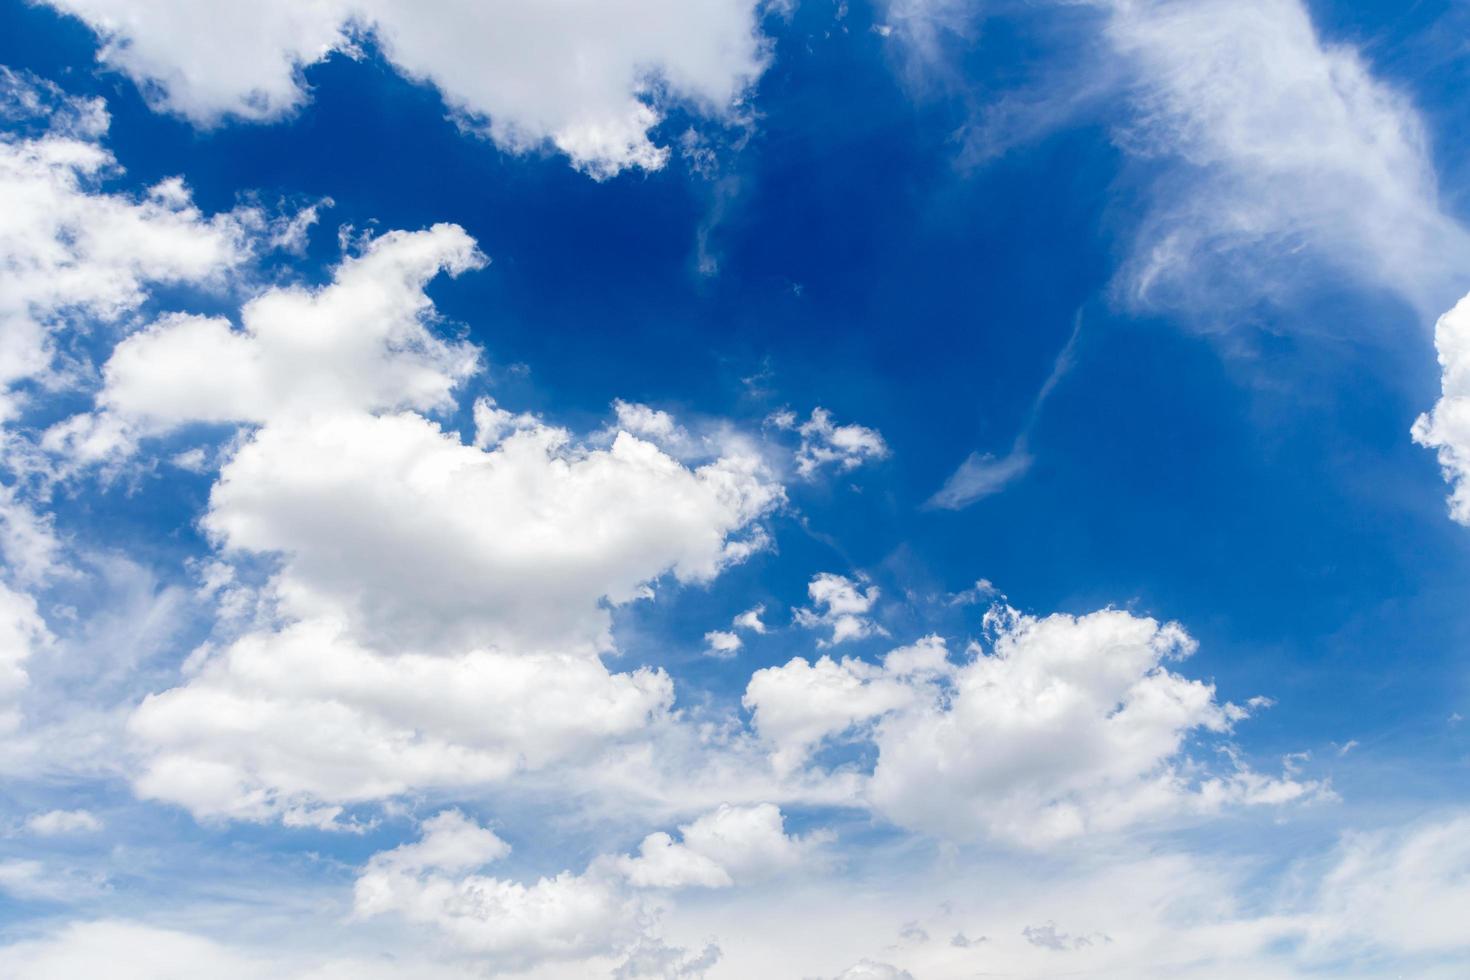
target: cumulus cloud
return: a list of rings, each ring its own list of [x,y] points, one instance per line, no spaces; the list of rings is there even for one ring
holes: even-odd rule
[[[761,635],[766,633],[767,628],[762,618],[765,612],[765,604],[760,604],[734,617],[732,624],[735,628],[749,631]]]
[[[527,415],[511,416],[486,400],[476,406],[476,439],[471,445],[424,414],[452,408],[457,388],[477,369],[479,349],[440,337],[425,285],[441,270],[455,275],[483,263],[473,241],[457,226],[442,225],[417,233],[387,233],[344,262],[322,288],[274,287],[243,306],[238,327],[223,319],[169,316],[120,342],[105,366],[96,411],[60,423],[47,433],[45,445],[76,460],[124,457],[150,437],[200,422],[238,427],[201,522],[226,562],[265,558],[278,568],[255,602],[268,619],[193,659],[183,685],[144,700],[128,726],[146,758],[138,791],[213,815],[332,824],[341,807],[419,788],[480,783],[602,746],[636,732],[673,701],[670,680],[660,671],[610,674],[598,656],[611,649],[611,606],[644,598],[659,578],[704,583],[763,544],[756,522],[782,498],[757,454],[728,439],[724,454],[688,465],[624,429],[596,445]]]
[[[291,113],[309,99],[303,70],[337,52],[354,55],[361,40],[370,40],[404,77],[434,85],[461,127],[490,139],[508,152],[525,152],[549,145],[568,156],[575,167],[602,178],[632,166],[654,171],[665,164],[669,150],[654,143],[652,133],[667,106],[680,105],[720,120],[731,118],[767,63],[767,43],[760,31],[762,4],[755,0],[628,0],[525,5],[498,0],[489,4],[435,3],[431,9],[399,0],[330,0],[309,4],[275,0],[246,9],[212,12],[186,0],[161,4],[134,0],[47,0],[55,7],[82,19],[102,38],[99,61],[130,76],[154,105],[207,127],[227,118],[270,122]]]
[[[682,842],[675,842],[668,834],[656,833],[644,839],[637,858],[621,858],[616,866],[638,887],[678,888],[687,886],[724,887],[737,882],[747,883],[795,869],[815,859],[817,848],[828,838],[819,834],[797,839],[786,834],[781,810],[771,803],[751,805],[723,805],[680,828]]]
[[[715,630],[705,633],[704,638],[706,646],[706,653],[710,656],[721,659],[725,659],[735,656],[743,646],[743,642],[738,634],[730,631]]]
[[[481,874],[463,874],[431,866],[419,867],[399,864],[390,852],[372,859],[355,882],[354,912],[360,919],[393,914],[414,925],[433,928],[460,949],[495,961],[510,970],[544,961],[608,955],[638,939],[639,902],[622,887],[616,878],[594,871],[579,875],[566,872],[526,885]]]
[[[681,828],[681,843],[660,832],[645,838],[636,857],[605,855],[595,858],[581,874],[566,872],[527,885],[477,872],[510,850],[494,835],[452,810],[425,822],[421,840],[373,856],[355,884],[354,911],[360,919],[392,914],[439,931],[462,949],[513,969],[548,960],[575,960],[627,951],[628,957],[615,975],[631,977],[697,977],[718,958],[718,949],[687,958],[682,950],[672,950],[648,932],[651,908],[640,889],[715,888],[797,867],[809,854],[813,840],[787,837],[779,809],[770,804],[745,807],[724,806]]]
[[[1435,450],[1446,479],[1452,486],[1449,507],[1452,518],[1461,524],[1470,525],[1470,443],[1470,296],[1466,296],[1436,322],[1435,341],[1442,373],[1442,394],[1434,409],[1418,418],[1412,429],[1413,439],[1421,445]]]
[[[243,208],[209,217],[193,204],[189,191],[178,177],[162,181],[141,195],[106,192],[102,183],[120,170],[100,141],[107,128],[107,113],[100,100],[72,100],[44,82],[3,69],[0,73],[0,112],[7,116],[32,115],[42,123],[37,133],[18,126],[0,135],[0,354],[0,420],[17,413],[14,385],[33,378],[54,386],[60,382],[55,343],[58,332],[71,325],[114,322],[141,306],[149,286],[157,284],[215,285],[249,256],[259,237],[269,237],[266,218],[257,209]]]
[[[880,595],[879,588],[832,573],[818,573],[808,584],[808,595],[814,605],[795,609],[794,617],[797,624],[807,628],[831,628],[831,638],[819,641],[819,645],[828,646],[885,632],[868,615]]]
[[[865,794],[875,809],[903,826],[960,840],[985,836],[1035,846],[1182,812],[1208,812],[1228,803],[1278,803],[1302,797],[1317,788],[1313,784],[1270,778],[1239,766],[1226,773],[1211,773],[1186,757],[1185,740],[1196,733],[1226,734],[1248,711],[1216,700],[1213,687],[1168,669],[1194,651],[1194,642],[1177,626],[1115,610],[1072,616],[1029,617],[1001,607],[987,617],[994,636],[989,652],[973,646],[965,663],[952,664],[942,640],[932,637],[890,653],[879,666],[853,659],[794,659],[786,665],[755,672],[743,700],[778,769],[800,766],[816,747],[835,739],[870,741],[879,753]]]
[[[819,407],[814,409],[807,421],[801,423],[793,412],[783,410],[770,416],[767,423],[778,429],[793,431],[801,438],[795,454],[796,471],[803,479],[814,479],[824,468],[833,467],[843,472],[854,470],[865,463],[887,458],[891,451],[877,430],[854,424],[837,425],[828,410]]]

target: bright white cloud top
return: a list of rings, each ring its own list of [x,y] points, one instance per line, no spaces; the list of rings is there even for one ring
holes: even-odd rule
[[[0,70],[0,976],[260,979],[955,980],[976,975],[1452,979],[1470,962],[1461,664],[1419,685],[1390,687],[1405,663],[1444,672],[1461,618],[1462,530],[1436,510],[1445,488],[1401,429],[1432,396],[1382,368],[1321,400],[1345,409],[1262,450],[1257,376],[1237,385],[1196,331],[1159,342],[1154,317],[1187,325],[1258,315],[1315,359],[1310,337],[1323,309],[1440,310],[1470,275],[1455,173],[1437,171],[1434,126],[1402,74],[1322,28],[1299,0],[1087,0],[1025,7],[948,0],[839,4],[815,13],[777,0],[40,0],[23,8],[97,48],[95,73]],[[534,195],[548,173],[557,200],[507,203],[478,186],[396,198],[368,160],[333,233],[312,231],[333,190],[290,182],[302,173],[336,174],[310,106],[338,67],[431,87],[469,144]],[[1470,296],[1438,320],[1440,386],[1411,440],[1438,455],[1454,523],[1470,525]],[[909,277],[975,236],[1010,270],[1018,242],[1039,254],[1017,282],[961,291],[996,308],[954,312]],[[1091,32],[1032,92],[1006,95],[992,76],[989,16],[1050,19],[1028,62]],[[1259,501],[1278,489],[1224,478],[1255,453],[1307,464],[1304,441],[1358,481],[1327,488],[1285,511]],[[996,177],[1000,193],[972,198],[987,162],[1084,119],[1097,174],[1073,160],[1080,142]],[[1394,427],[1402,456],[1372,470],[1336,426]],[[992,331],[993,355],[935,383],[960,333]],[[1389,568],[1364,594],[1267,587]],[[956,472],[955,430],[1014,436],[1009,453],[973,452]],[[1098,229],[1093,249],[1067,239],[1044,249],[1016,225]],[[1083,310],[1100,347],[1118,346],[1087,398]],[[1416,537],[1354,538],[1361,523],[1411,525]],[[1120,194],[1126,222],[1067,195]],[[1224,575],[1261,627],[1216,600]],[[922,230],[911,256],[869,240]],[[718,224],[738,243],[709,274]],[[1297,579],[1269,579],[1270,562],[1301,565]]]
[[[627,168],[660,169],[670,150],[654,143],[649,133],[660,120],[663,103],[681,103],[717,119],[730,119],[767,62],[767,44],[760,31],[761,4],[755,0],[669,0],[604,3],[585,0],[539,4],[437,2],[428,6],[396,0],[277,0],[241,9],[181,1],[161,4],[131,0],[60,0],[52,5],[85,21],[104,41],[98,60],[128,75],[157,106],[205,127],[230,118],[269,123],[299,109],[310,97],[303,70],[335,53],[355,55],[362,40],[370,40],[406,78],[435,85],[458,123],[511,152],[527,152],[550,144],[593,177],[609,177]]]

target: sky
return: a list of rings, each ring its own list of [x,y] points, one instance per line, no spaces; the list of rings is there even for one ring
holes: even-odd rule
[[[1470,957],[1470,297],[1470,9],[1460,0],[557,0],[550,2],[3,0],[0,35],[0,974],[30,980],[79,977],[934,980],[976,977],[1464,977]]]

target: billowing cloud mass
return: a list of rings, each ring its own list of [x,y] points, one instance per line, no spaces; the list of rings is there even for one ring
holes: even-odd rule
[[[480,784],[633,734],[673,701],[670,680],[658,670],[609,674],[598,655],[611,648],[609,604],[633,602],[666,573],[683,582],[705,582],[758,546],[761,538],[737,537],[781,499],[756,453],[735,449],[692,468],[625,431],[603,449],[581,445],[566,431],[526,417],[504,426],[489,404],[476,414],[482,430],[470,445],[423,414],[452,406],[454,389],[477,368],[477,349],[437,337],[424,285],[441,269],[455,275],[481,263],[473,242],[458,227],[443,225],[418,233],[386,233],[344,264],[322,289],[275,287],[244,306],[239,329],[223,319],[168,316],[122,342],[104,367],[97,411],[56,425],[45,444],[73,458],[105,459],[134,452],[140,440],[192,423],[246,424],[249,433],[222,466],[202,523],[227,560],[267,555],[280,566],[259,599],[274,619],[199,654],[184,685],[144,700],[130,726],[149,759],[138,790],[207,814],[329,823],[343,804],[378,799],[416,787]]]
[[[1180,627],[1112,609],[1083,616],[1028,617],[1002,607],[988,617],[995,636],[989,652],[972,647],[963,663],[953,664],[943,641],[935,636],[890,652],[880,666],[853,659],[795,660],[754,673],[744,699],[778,769],[791,769],[833,739],[871,741],[879,753],[866,794],[877,811],[905,826],[957,839],[988,837],[1037,846],[1091,832],[1107,832],[1188,810],[1210,810],[1226,803],[1279,803],[1311,793],[1314,787],[1287,779],[1267,778],[1242,767],[1216,775],[1188,761],[1185,740],[1197,733],[1226,734],[1248,711],[1215,699],[1213,686],[1175,674],[1167,665],[1190,655],[1195,645]]]
[[[62,384],[56,337],[63,328],[113,323],[141,306],[148,286],[158,284],[216,284],[250,255],[254,240],[268,230],[261,212],[248,208],[211,216],[198,210],[181,178],[169,178],[140,195],[105,191],[105,181],[120,172],[113,157],[100,141],[108,127],[108,114],[101,101],[72,99],[53,86],[0,68],[0,119],[33,123],[30,134],[24,126],[0,134],[0,421],[16,414],[14,385],[32,379],[51,386]]]
[[[723,806],[681,828],[680,843],[661,831],[645,838],[636,857],[605,855],[593,859],[582,873],[563,872],[528,885],[479,873],[509,852],[508,844],[456,811],[446,811],[424,823],[421,840],[373,856],[355,882],[354,915],[366,919],[391,914],[438,930],[459,948],[511,969],[546,960],[577,960],[629,951],[630,959],[617,976],[645,976],[658,962],[682,963],[682,956],[656,956],[649,931],[654,907],[644,889],[723,888],[779,872],[794,870],[807,860],[816,841],[786,836],[780,811],[772,804],[744,807]]]
[[[1435,450],[1447,481],[1453,486],[1448,506],[1452,518],[1461,524],[1470,525],[1470,421],[1470,296],[1466,296],[1436,323],[1435,341],[1442,373],[1442,395],[1433,410],[1417,418],[1412,430],[1413,439],[1421,445]]]
[[[605,178],[627,168],[660,169],[670,153],[651,136],[667,104],[680,104],[717,119],[730,119],[768,61],[759,0],[634,0],[539,3],[410,3],[403,0],[281,0],[218,10],[185,0],[163,3],[140,0],[47,0],[53,6],[85,21],[102,38],[99,61],[130,76],[155,105],[205,127],[227,118],[271,122],[293,112],[310,98],[303,70],[336,52],[353,55],[360,40],[371,40],[404,77],[435,85],[459,124],[513,153],[552,145],[588,174]]]
[[[16,920],[0,943],[0,977],[72,977],[383,978],[946,980],[958,977],[1458,977],[1470,952],[1470,817],[1451,795],[1385,791],[1364,810],[1306,808],[1403,762],[1399,720],[1365,711],[1384,624],[1457,636],[1437,570],[1353,567],[1281,615],[1221,626],[1242,546],[1211,514],[1117,512],[1118,527],[1205,531],[1199,581],[1171,592],[1146,575],[1148,536],[1055,534],[1038,550],[1019,521],[1057,524],[1029,439],[1039,411],[1072,363],[1081,317],[1007,450],[971,453],[923,510],[931,420],[875,419],[892,438],[819,407],[798,417],[776,379],[832,373],[822,398],[862,418],[872,379],[843,373],[912,341],[912,329],[833,359],[800,328],[785,271],[817,284],[800,302],[877,318],[967,255],[999,255],[1029,200],[979,221],[955,210],[1029,187],[1054,196],[1047,220],[1100,213],[1037,154],[993,187],[947,168],[955,113],[903,106],[890,86],[885,38],[906,39],[918,58],[961,59],[943,88],[979,102],[1036,65],[1049,90],[1097,73],[1065,110],[1017,126],[1032,135],[1107,93],[1079,186],[1140,207],[1111,278],[1122,308],[1222,314],[1337,277],[1436,312],[1470,264],[1470,238],[1442,204],[1424,120],[1357,49],[1323,40],[1301,0],[1051,0],[1046,32],[994,50],[974,0],[905,0],[792,11],[791,0],[257,0],[34,0],[23,30],[100,39],[91,92],[132,81],[148,105],[199,127],[284,121],[324,97],[283,144],[246,129],[189,149],[202,201],[245,179],[335,173],[320,144],[370,102],[327,59],[382,59],[372,97],[398,98],[405,80],[438,94],[453,123],[513,154],[553,153],[595,179],[662,168],[677,142],[719,205],[750,209],[727,228],[743,271],[705,289],[674,289],[692,271],[655,222],[698,221],[698,202],[666,180],[624,181],[517,208],[494,233],[514,287],[476,293],[485,336],[506,316],[508,351],[448,318],[434,291],[490,262],[460,224],[340,234],[335,266],[300,246],[315,211],[284,220],[249,203],[211,214],[168,162],[183,125],[119,110],[118,155],[148,179],[131,181],[107,146],[107,107],[0,68],[0,772],[0,896]],[[1453,519],[1470,527],[1470,296],[1438,320],[1443,397],[1412,429],[1443,466]],[[1117,602],[1165,602],[1220,641],[1233,689],[1217,691],[1183,626],[1132,609],[1023,614],[969,563],[977,554],[1064,609],[1105,586]],[[426,214],[432,201],[468,201],[463,220],[486,220],[474,186],[374,186],[394,170],[355,160],[350,217]],[[1329,679],[1346,705],[1237,745],[1236,732],[1271,701],[1233,690],[1281,667],[1284,699]],[[1181,406],[1164,434],[1173,448],[1203,423],[1226,444],[1249,446],[1192,373],[1160,359]],[[1108,241],[1070,254],[997,263],[1017,284],[1092,291]],[[1393,696],[1460,738],[1459,691],[1417,677]],[[1247,558],[1261,567],[1361,515],[1328,493],[1326,521]],[[923,297],[915,316],[980,295],[1011,311],[1006,276]],[[922,357],[976,352],[951,330],[934,353],[905,346],[892,380],[923,385]],[[635,235],[611,250],[593,233],[563,253],[555,237],[628,213]],[[558,371],[491,370],[487,362],[538,348],[557,329]],[[1076,472],[1102,473],[1135,435],[1107,426]],[[1108,390],[1109,419],[1160,417],[1128,383]],[[1460,761],[1459,741],[1408,738],[1429,773]],[[947,515],[1025,480],[1045,492],[1009,496],[1005,515]],[[750,104],[784,22],[794,59]],[[700,329],[724,330],[704,369],[679,354]],[[1091,28],[1076,67],[1045,59],[1082,22]],[[1250,527],[1310,511],[1255,495]],[[860,468],[884,486],[818,511]],[[1325,636],[1345,651],[1322,668],[1290,657]],[[1271,583],[1321,581],[1321,553]],[[1135,493],[1101,493],[1088,512],[1140,506]],[[722,138],[741,147],[741,167],[709,164]],[[577,305],[606,299],[607,316],[573,327]],[[1278,472],[1247,452],[1246,482]],[[762,118],[781,139],[743,141]]]

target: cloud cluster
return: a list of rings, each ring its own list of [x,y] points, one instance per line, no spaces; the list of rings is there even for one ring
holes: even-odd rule
[[[115,159],[101,143],[109,118],[100,101],[72,99],[46,83],[0,68],[0,114],[34,118],[40,132],[14,128],[0,134],[0,420],[9,420],[19,411],[13,386],[31,379],[52,387],[63,384],[67,366],[58,364],[57,334],[68,328],[88,329],[116,321],[139,308],[152,284],[215,285],[250,256],[258,239],[269,236],[268,222],[260,211],[247,207],[209,217],[197,208],[181,178],[169,178],[140,195],[104,190],[104,181],[119,172]]]
[[[1190,759],[1185,742],[1198,733],[1226,734],[1247,710],[1215,699],[1213,686],[1178,675],[1167,666],[1191,654],[1195,644],[1180,627],[1112,609],[1079,617],[1057,614],[1037,619],[1001,607],[987,617],[995,635],[989,652],[972,646],[964,663],[954,664],[942,639],[933,636],[890,652],[879,666],[855,659],[799,659],[754,673],[743,700],[778,769],[789,770],[807,762],[814,750],[838,740],[870,742],[878,752],[866,794],[875,810],[906,827],[961,840],[988,837],[1035,847],[1093,832],[1113,831],[1184,811],[1209,811],[1227,803],[1278,803],[1305,796],[1316,787],[1288,779],[1271,779],[1240,766],[1220,775]]]
[[[1470,420],[1470,296],[1466,296],[1438,319],[1435,331],[1435,341],[1442,373],[1442,395],[1432,411],[1422,415],[1415,422],[1411,433],[1416,443],[1435,450],[1447,481],[1453,486],[1448,506],[1452,518],[1461,524],[1470,525]]]
[[[841,472],[851,471],[868,462],[880,461],[890,456],[890,449],[879,431],[857,424],[836,424],[827,408],[816,407],[807,421],[799,422],[795,413],[785,410],[773,414],[767,422],[776,428],[795,432],[801,439],[795,454],[796,472],[803,479],[812,479],[825,468],[832,467]]]
[[[421,840],[373,856],[355,882],[354,911],[360,919],[392,914],[434,928],[460,948],[511,970],[546,960],[578,960],[630,951],[620,976],[660,976],[659,970],[677,967],[676,976],[698,976],[718,953],[685,961],[648,934],[652,910],[646,889],[722,888],[797,868],[810,858],[816,841],[786,836],[780,810],[769,804],[745,807],[723,806],[681,828],[681,842],[662,832],[645,838],[637,856],[605,855],[595,858],[582,873],[563,872],[528,885],[479,872],[510,852],[507,844],[457,811],[447,811],[425,822]]]
[[[625,430],[596,447],[529,416],[502,419],[492,404],[479,405],[474,445],[424,414],[452,407],[456,388],[477,369],[478,349],[437,336],[426,284],[441,270],[455,275],[482,263],[472,240],[454,225],[419,232],[385,234],[343,263],[330,283],[318,289],[275,287],[244,305],[239,328],[222,319],[168,316],[122,341],[104,367],[96,411],[61,422],[47,433],[45,445],[73,460],[124,458],[150,437],[190,425],[244,426],[220,470],[202,524],[226,560],[272,559],[278,570],[259,597],[269,619],[193,660],[184,685],[144,700],[129,725],[148,761],[137,785],[143,794],[182,803],[198,813],[330,823],[341,805],[377,799],[416,787],[476,784],[599,746],[636,731],[672,703],[671,683],[661,671],[610,674],[598,657],[611,647],[609,606],[637,600],[662,576],[703,583],[760,546],[761,535],[739,536],[782,498],[757,455],[737,448],[690,466]]]
[[[270,0],[246,8],[210,9],[188,0],[47,0],[53,7],[82,19],[102,38],[99,61],[128,75],[155,105],[205,127],[229,118],[256,121],[278,120],[308,101],[304,70],[335,52],[356,56],[361,41],[369,39],[404,77],[434,85],[460,125],[515,153],[553,146],[582,170],[601,179],[633,166],[653,171],[663,166],[670,152],[651,137],[666,104],[680,104],[717,119],[729,119],[768,61],[759,0],[565,0],[553,3],[467,3],[442,0],[427,5],[396,0]]]
[[[799,608],[794,612],[795,623],[810,629],[831,628],[830,638],[819,640],[819,646],[828,646],[877,634],[882,636],[885,632],[868,616],[881,593],[878,587],[832,573],[818,573],[808,584],[808,594],[813,606]]]

